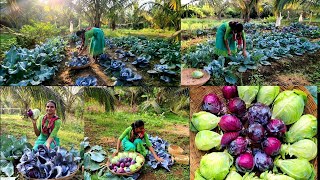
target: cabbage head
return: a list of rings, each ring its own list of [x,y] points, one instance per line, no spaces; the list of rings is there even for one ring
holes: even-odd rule
[[[220,120],[220,117],[218,117],[211,113],[203,111],[199,111],[201,112],[195,113],[193,115],[191,121],[194,127],[199,131],[206,130],[210,130],[216,127],[218,124]]]
[[[40,115],[40,110],[38,109],[33,109],[32,112],[33,112],[32,119],[38,119],[38,118]]]
[[[230,170],[230,172],[226,178],[226,180],[242,180],[242,176],[238,173],[237,172],[235,168],[233,166]]]
[[[247,109],[255,99],[259,91],[259,86],[237,86],[238,93],[240,98],[245,102]]]
[[[282,172],[288,175],[296,180],[314,180],[315,174],[314,168],[313,167],[309,162],[308,160],[304,159],[286,159],[288,160],[277,159],[274,163],[276,166],[280,168]]]
[[[225,178],[229,172],[229,169],[230,167],[233,163],[233,158],[229,153],[225,152],[212,152],[212,153],[204,155],[201,159],[200,164],[200,172],[201,174],[204,178],[209,180],[210,179],[221,180],[225,179]]]
[[[266,172],[262,172],[264,173],[260,174],[260,179],[267,180],[294,180],[294,178],[292,178],[286,175],[280,174],[274,174]]]
[[[197,169],[195,172],[195,179],[193,180],[205,180],[207,179],[203,178],[200,172],[200,169]]]
[[[292,144],[282,144],[281,149],[281,151],[280,151],[283,158],[288,154],[291,156],[295,156],[298,158],[303,158],[308,160],[309,161],[313,159],[317,156],[317,145],[312,140],[308,139],[302,139],[304,140],[300,140]]]
[[[279,119],[283,121],[286,125],[289,125],[294,123],[299,120],[299,119],[303,113],[307,95],[302,91],[298,90],[294,90],[290,91],[291,90],[288,90],[281,92],[277,97],[274,102],[272,112],[272,119]]]
[[[221,143],[221,141],[222,135],[219,134],[215,132],[207,130],[202,130],[197,133],[195,139],[195,144],[198,150],[206,151],[211,149],[215,147],[219,147]]]
[[[280,87],[278,86],[261,86],[257,96],[257,102],[258,102],[262,103],[268,106],[272,103],[279,93],[280,91]]]
[[[303,139],[310,139],[317,134],[317,118],[314,116],[310,114],[306,114],[306,115],[301,116],[301,118],[288,129],[290,130],[286,132],[285,135],[286,142],[292,143]]]

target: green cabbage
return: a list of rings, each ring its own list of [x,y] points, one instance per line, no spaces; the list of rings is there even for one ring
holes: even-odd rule
[[[243,180],[260,180],[260,178],[254,175],[256,174],[254,172],[250,173],[251,172],[246,172],[242,179]]]
[[[278,86],[261,86],[257,96],[257,102],[259,102],[269,106],[274,100],[276,98],[280,91],[280,87]]]
[[[206,151],[212,149],[212,148],[220,146],[222,135],[219,134],[215,132],[207,130],[202,130],[197,133],[195,139],[195,144],[198,150]]]
[[[238,173],[237,173],[235,168],[231,168],[230,171],[230,172],[226,178],[226,180],[242,180],[242,176]]]
[[[220,120],[220,117],[215,116],[215,115],[208,112],[203,111],[199,111],[201,112],[195,113],[193,114],[192,119],[191,121],[193,125],[198,131],[205,130],[210,130],[216,127],[218,124]]]
[[[200,169],[197,169],[195,172],[195,179],[193,180],[205,180],[207,179],[203,178],[200,172]]]
[[[286,175],[280,174],[274,174],[266,172],[262,172],[264,173],[260,174],[260,179],[267,180],[294,180],[294,178],[292,178]]]
[[[225,178],[229,172],[229,169],[232,164],[233,164],[233,157],[229,154],[226,152],[212,152],[212,153],[204,155],[201,159],[200,164],[200,172],[203,177],[207,179],[221,180],[225,179]]]
[[[294,123],[299,120],[302,114],[303,113],[307,95],[303,92],[299,90],[293,90],[291,91],[288,90],[281,92],[277,97],[274,102],[272,112],[272,118],[275,119],[279,119],[283,121],[286,125],[289,125]]]
[[[307,139],[303,139],[303,140],[298,141],[293,144],[282,144],[281,149],[281,154],[283,158],[284,158],[286,154],[289,154],[291,158],[293,155],[299,158],[303,158],[309,160],[309,161],[313,159],[317,156],[317,145],[311,140]]]
[[[292,143],[302,139],[310,139],[317,134],[317,118],[314,116],[310,114],[306,114],[308,115],[303,115],[297,122],[293,124],[285,134],[286,142]]]
[[[32,119],[38,119],[38,118],[40,115],[40,110],[38,109],[33,109],[32,112],[33,112]]]
[[[259,90],[259,86],[237,86],[238,93],[240,98],[244,101],[247,107],[249,107],[254,100],[256,96],[257,95]]]
[[[276,166],[280,168],[282,172],[297,180],[314,180],[315,174],[314,168],[313,167],[309,162],[308,160],[304,159],[289,159],[285,160],[277,159],[274,163]]]

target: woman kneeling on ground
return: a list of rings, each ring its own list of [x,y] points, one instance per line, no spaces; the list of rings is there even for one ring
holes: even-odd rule
[[[162,158],[158,157],[154,150],[150,141],[146,132],[145,134],[144,123],[142,120],[138,120],[131,124],[131,126],[126,129],[119,138],[117,142],[117,148],[113,156],[115,156],[118,154],[120,147],[120,142],[124,151],[130,151],[137,152],[144,156],[145,156],[149,153],[147,149],[146,149],[144,145],[145,143],[147,147],[153,155],[157,161],[162,162],[163,160]]]

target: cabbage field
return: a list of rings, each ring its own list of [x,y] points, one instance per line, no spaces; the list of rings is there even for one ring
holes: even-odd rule
[[[7,51],[1,64],[0,77],[0,85],[24,86],[29,85],[76,85],[87,86],[106,85],[110,86],[117,85],[121,86],[134,85],[152,85],[157,86],[162,85],[167,86],[178,85],[180,80],[179,76],[180,72],[180,47],[178,43],[172,43],[164,39],[149,39],[142,37],[136,37],[130,36],[118,38],[106,38],[106,52],[99,57],[95,64],[92,58],[86,55],[78,56],[76,47],[79,47],[80,41],[76,41],[78,38],[73,35],[66,38],[59,37],[51,39],[40,45],[36,45],[34,49],[29,49],[13,46]]]
[[[246,33],[247,51],[248,57],[243,57],[241,50],[236,56],[226,57],[214,57],[215,37],[216,27],[208,30],[197,30],[196,33],[198,37],[208,37],[207,42],[203,42],[185,49],[182,55],[182,62],[185,67],[197,68],[206,70],[212,77],[206,85],[239,84],[276,84],[281,85],[310,84],[315,84],[319,82],[319,76],[316,71],[319,58],[320,44],[320,30],[318,26],[307,25],[300,23],[294,23],[280,28],[276,28],[274,23],[247,23],[243,26]],[[291,74],[299,74],[303,74],[304,79],[294,79]]]

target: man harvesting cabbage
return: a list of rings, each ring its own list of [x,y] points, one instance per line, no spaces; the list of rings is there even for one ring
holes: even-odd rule
[[[148,155],[148,151],[143,144],[147,144],[146,145],[157,161],[160,162],[164,161],[162,158],[158,157],[154,150],[150,141],[147,133],[145,133],[144,124],[145,123],[141,120],[137,120],[128,127],[122,134],[119,138],[117,142],[117,148],[113,156],[115,156],[118,154],[120,147],[120,142],[124,151],[130,151],[137,152],[144,156]]]
[[[45,115],[39,116],[40,115],[40,111],[39,110],[35,110],[32,112],[30,112],[31,110],[28,111],[28,115],[32,120],[34,131],[37,137],[38,137],[33,148],[33,149],[37,149],[39,145],[45,145],[48,149],[53,148],[57,146],[60,146],[60,141],[57,135],[61,125],[61,121],[59,117],[56,114],[56,104],[54,101],[50,100],[46,103],[46,113]]]
[[[92,27],[94,28],[89,28],[81,30],[76,32],[76,35],[81,38],[82,42],[79,52],[79,56],[85,51],[88,45],[89,45],[89,50],[89,54],[93,56],[94,59],[97,60],[97,57],[101,54],[103,54],[103,52],[105,45],[104,33],[100,28]],[[90,44],[89,44],[89,40],[90,40]]]

